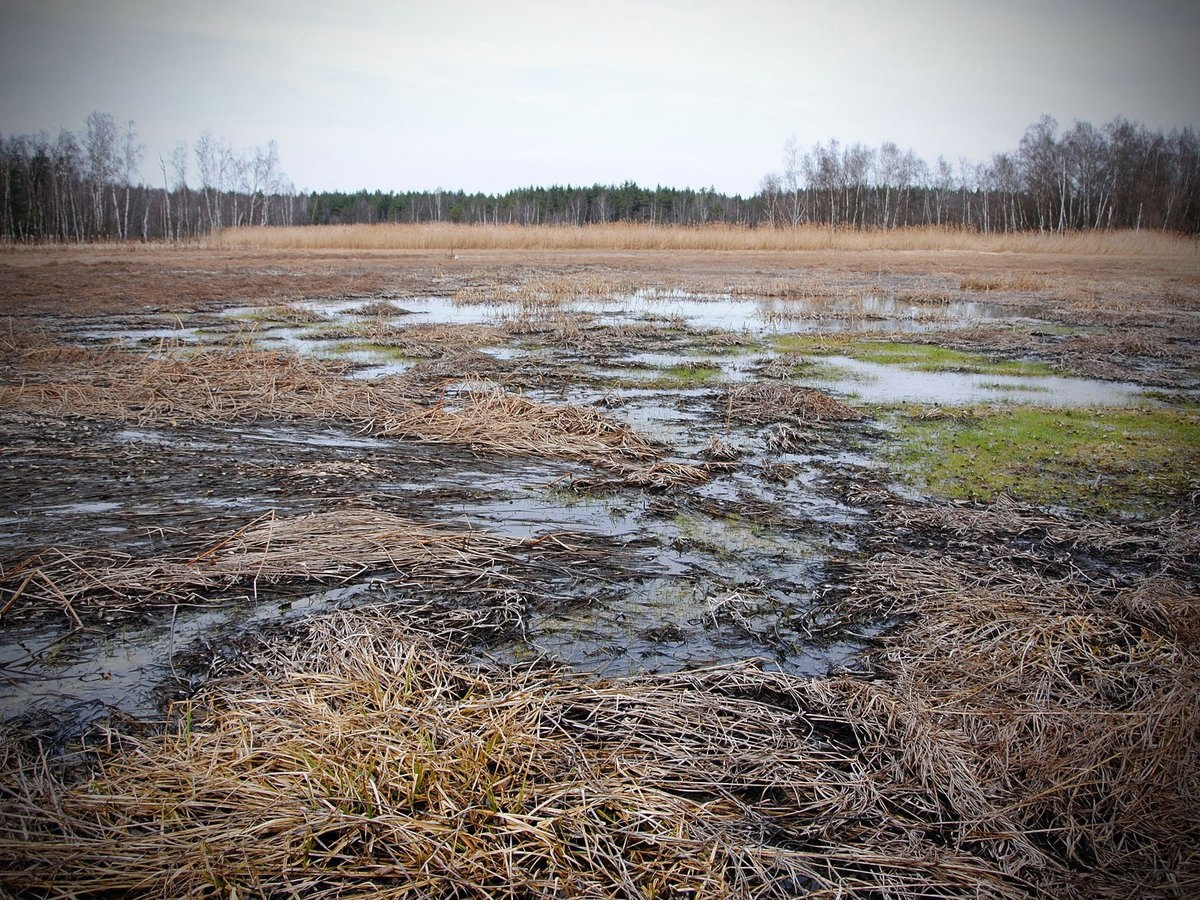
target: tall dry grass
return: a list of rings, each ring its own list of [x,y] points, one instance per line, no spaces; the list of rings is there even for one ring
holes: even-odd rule
[[[813,251],[826,250],[959,251],[1055,254],[1196,256],[1200,247],[1194,239],[1151,231],[1082,232],[1059,235],[1030,233],[985,235],[969,230],[932,227],[917,227],[886,231],[836,230],[818,227],[752,229],[725,225],[685,227],[619,223],[584,226],[461,225],[438,223],[246,228],[222,230],[211,237],[209,245],[219,249],[270,250],[552,250]]]

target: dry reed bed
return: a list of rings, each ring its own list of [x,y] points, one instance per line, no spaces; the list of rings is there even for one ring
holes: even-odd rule
[[[453,444],[492,454],[547,456],[587,463],[607,473],[595,486],[625,483],[657,489],[701,483],[724,469],[710,465],[660,461],[662,449],[624,423],[612,419],[595,407],[543,404],[480,381],[458,385],[451,396],[434,384],[432,405],[415,402],[414,397],[429,399],[436,361],[406,377],[365,382],[343,378],[344,367],[291,354],[235,349],[184,354],[176,350],[149,357],[112,351],[86,356],[75,354],[43,366],[44,351],[27,351],[18,370],[27,381],[0,387],[0,403],[10,410],[44,415],[104,418],[147,425],[302,419],[347,422],[374,436],[436,444]],[[460,363],[464,351],[450,351],[449,365]],[[468,369],[451,376],[457,381]]]
[[[386,348],[398,351],[410,357],[433,358],[447,352],[504,344],[509,334],[500,327],[478,324],[449,324],[427,323],[412,325],[396,325],[380,317],[373,320],[355,323],[343,328],[322,329],[305,335],[305,339],[328,341],[332,340],[366,342],[376,348]]]
[[[918,623],[877,657],[877,664],[896,678],[882,683],[845,681],[831,690],[831,707],[863,723],[856,727],[888,757],[898,779],[905,772],[939,799],[921,812],[928,821],[973,820],[968,843],[988,845],[1010,870],[1040,884],[1040,896],[1187,896],[1200,889],[1200,820],[1195,807],[1195,773],[1200,770],[1200,649],[1188,635],[1150,626],[1151,616],[1128,614],[1130,605],[1156,611],[1159,623],[1177,619],[1180,605],[1193,617],[1200,609],[1194,587],[1151,582],[1109,599],[1044,583],[1033,593],[1020,573],[994,572],[985,584],[964,575],[959,561],[912,553],[878,556],[856,581],[866,603],[902,601],[898,609],[920,613]],[[1024,842],[1063,864],[1062,873],[1031,871],[1041,866]]]
[[[443,224],[380,224],[368,225],[225,229],[208,239],[207,247],[225,250],[470,250],[575,250],[814,251],[827,250],[960,251],[1117,256],[1128,255],[1195,257],[1198,253],[1196,240],[1158,232],[1075,232],[1061,235],[1028,233],[983,235],[975,231],[926,227],[878,231],[846,230],[812,227],[789,229],[751,229],[722,225],[687,227],[614,224],[584,226],[478,226]]]
[[[167,895],[440,896],[618,896],[791,897],[809,890],[828,896],[1023,896],[1018,883],[971,853],[913,837],[911,824],[889,811],[888,790],[853,749],[819,738],[825,726],[805,712],[802,684],[746,665],[684,675],[597,684],[563,674],[480,670],[455,663],[386,616],[363,612],[326,618],[298,642],[271,645],[243,676],[213,684],[176,732],[136,744],[122,738],[117,752],[97,758],[90,778],[64,784],[45,760],[7,743],[0,781],[7,813],[0,825],[0,884],[80,897],[121,891]]]

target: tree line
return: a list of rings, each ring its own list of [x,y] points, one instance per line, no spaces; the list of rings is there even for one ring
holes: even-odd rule
[[[1064,131],[1047,115],[1028,128],[1014,151],[995,154],[990,161],[973,164],[961,158],[955,166],[940,156],[932,167],[909,150],[903,152],[893,143],[884,143],[878,150],[859,144],[819,143],[804,151],[792,138],[785,144],[782,171],[763,176],[758,199],[767,224],[810,224],[885,229],[916,225],[949,225],[990,232],[1155,228],[1193,234],[1200,231],[1200,142],[1191,127],[1162,134],[1118,117],[1101,128],[1083,121]]]
[[[109,113],[93,112],[78,135],[64,128],[54,139],[46,133],[0,137],[0,189],[4,193],[0,237],[10,241],[177,240],[193,238],[222,227],[250,225],[287,225],[305,222],[304,207],[280,165],[276,142],[239,151],[206,130],[190,148],[182,142],[156,161],[162,186],[144,183],[141,173],[144,151],[133,121],[119,122]]]
[[[160,184],[146,184],[140,176],[144,153],[134,125],[98,111],[89,116],[80,134],[0,136],[0,177],[4,200],[0,237],[8,241],[183,240],[225,227],[392,222],[455,222],[473,224],[570,225],[616,222],[693,226],[714,222],[750,227],[826,226],[867,230],[936,225],[995,232],[1149,228],[1200,234],[1200,142],[1191,127],[1164,133],[1119,118],[1100,127],[1081,121],[1065,131],[1048,115],[1029,127],[1015,148],[981,163],[939,158],[932,164],[888,141],[877,148],[829,140],[803,149],[794,137],[785,142],[781,170],[766,174],[752,197],[703,189],[614,185],[527,187],[496,194],[449,191],[297,192],[281,167],[276,142],[239,151],[207,131],[189,147],[181,142],[157,161]]]

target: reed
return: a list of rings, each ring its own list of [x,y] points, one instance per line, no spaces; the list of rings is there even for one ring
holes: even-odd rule
[[[969,851],[912,841],[853,749],[812,738],[825,728],[797,708],[797,684],[749,665],[672,676],[597,683],[567,673],[486,671],[456,662],[385,612],[363,611],[326,617],[297,638],[268,645],[242,673],[212,685],[169,734],[139,742],[111,738],[123,750],[98,758],[95,778],[67,784],[44,759],[9,745],[0,767],[7,814],[0,823],[0,885],[83,897],[125,892],[180,896],[205,894],[405,897],[616,896],[792,897],[800,894],[1020,897],[1016,881]]]
[[[1172,234],[1148,231],[988,234],[969,230],[926,227],[865,231],[815,227],[754,229],[723,225],[685,227],[619,223],[583,226],[460,225],[435,223],[418,225],[392,224],[225,229],[209,237],[208,246],[224,250],[282,251],[289,250],[419,251],[518,250],[713,251],[958,251],[1117,256],[1197,256],[1197,241]]]

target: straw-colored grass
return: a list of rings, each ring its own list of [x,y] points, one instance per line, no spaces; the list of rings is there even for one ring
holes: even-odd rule
[[[489,367],[452,350],[441,369],[436,362],[414,369],[410,376],[368,382],[343,378],[343,366],[293,354],[232,348],[186,354],[175,350],[152,357],[113,351],[71,356],[60,364],[30,368],[21,382],[0,387],[0,405],[17,412],[114,420],[149,425],[224,424],[241,421],[325,421],[348,424],[374,436],[430,444],[462,445],[484,453],[541,456],[583,462],[604,471],[603,476],[579,481],[579,488],[625,483],[657,489],[699,483],[725,470],[721,467],[660,462],[664,449],[628,425],[591,406],[540,403],[485,381],[469,381],[472,371]],[[31,351],[26,360],[40,361],[45,351]],[[442,377],[454,384],[449,393]]]
[[[267,251],[336,249],[353,250],[640,250],[738,251],[896,250],[1006,252],[1047,254],[1196,256],[1198,249],[1194,239],[1151,231],[1075,232],[1061,235],[1031,233],[985,235],[969,230],[924,227],[879,231],[843,230],[816,227],[751,229],[725,225],[683,227],[618,224],[584,226],[477,226],[440,223],[420,225],[390,224],[226,229],[213,235],[208,242],[213,248]]]
[[[82,896],[101,894],[458,897],[618,896],[791,897],[811,891],[817,896],[1022,896],[1017,881],[967,851],[917,838],[887,808],[886,791],[853,749],[819,737],[824,727],[799,708],[799,684],[748,665],[678,676],[596,684],[578,676],[479,670],[453,662],[385,614],[342,614],[319,623],[297,641],[270,645],[243,676],[215,684],[168,736],[133,743],[97,762],[94,778],[64,785],[45,761],[9,746],[0,777],[7,813],[0,825],[0,885]]]
[[[467,666],[435,640],[442,626],[390,606],[315,618],[302,631],[270,641],[240,670],[208,685],[163,735],[139,738],[112,731],[84,757],[58,759],[12,737],[0,744],[0,888],[52,896],[540,896],[1169,898],[1200,892],[1200,820],[1194,800],[1200,759],[1200,648],[1196,527],[1179,518],[1124,524],[1071,520],[1006,501],[992,507],[913,505],[866,488],[856,499],[875,508],[881,521],[871,556],[849,568],[850,592],[827,599],[831,616],[903,615],[909,624],[881,642],[867,673],[801,680],[745,663],[689,673],[600,681],[565,672]],[[1157,575],[1100,583],[1074,568],[1049,582],[1044,573],[1065,546],[1120,557]],[[461,640],[477,627],[464,618],[452,625]]]
[[[0,619],[9,620],[50,610],[59,611],[78,623],[82,616],[100,610],[109,613],[149,606],[201,605],[256,597],[262,592],[293,587],[305,589],[346,583],[369,573],[399,577],[408,585],[444,589],[474,582],[478,591],[494,592],[505,585],[504,569],[516,566],[523,543],[476,531],[438,528],[373,509],[341,508],[297,517],[278,517],[271,511],[226,534],[196,536],[166,557],[138,558],[122,552],[65,546],[46,549],[26,558],[0,563]]]

